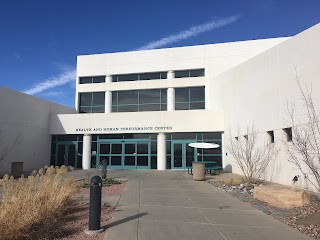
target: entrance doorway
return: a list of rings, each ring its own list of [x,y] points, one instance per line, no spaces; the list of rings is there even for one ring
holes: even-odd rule
[[[61,166],[63,165],[68,166],[72,166],[75,168],[77,168],[77,152],[78,154],[77,144],[76,144],[72,142],[60,142],[56,147],[56,153],[57,151],[55,165],[57,166]]]
[[[98,145],[97,161],[96,165],[97,167],[101,166],[103,160],[106,160],[108,168],[114,169],[112,168],[120,169],[150,169],[151,151],[150,141],[143,141],[129,140],[125,141],[121,141],[103,142],[99,142]]]
[[[194,140],[173,140],[171,144],[171,168],[174,169],[185,169],[190,166],[191,166],[193,161],[197,161],[197,154],[195,150],[195,148],[189,147],[188,144],[194,142]]]

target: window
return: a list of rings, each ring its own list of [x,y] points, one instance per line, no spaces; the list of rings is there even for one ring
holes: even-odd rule
[[[274,143],[274,139],[275,141],[274,136],[274,131],[268,131],[267,134],[268,132],[269,139],[269,143]]]
[[[94,92],[92,93],[80,93],[79,96],[79,112],[82,113],[104,113],[105,111],[105,93],[103,92]]]
[[[167,77],[167,72],[151,72],[149,73],[129,74],[115,75],[113,75],[113,82],[131,81],[143,80],[147,80],[162,79],[166,79]]]
[[[99,83],[101,83],[105,82],[105,76],[94,76],[90,77],[80,77],[79,82],[81,84]]]
[[[285,133],[286,141],[288,142],[292,142],[292,128],[284,128],[283,130]]]
[[[245,140],[248,141],[248,135],[244,135]]]
[[[189,70],[175,71],[175,78],[183,78],[196,77],[200,77],[205,75],[204,70],[205,69],[192,69],[194,70]]]
[[[188,110],[201,109],[205,109],[205,88],[203,87],[192,87],[188,88],[176,88],[175,91],[175,109],[178,110]]]
[[[238,141],[238,137],[235,137],[235,140]]]
[[[166,100],[167,102],[166,93],[166,89],[151,89],[147,90],[123,91],[118,91],[112,92],[112,112],[132,112],[153,111],[165,111],[167,108]]]

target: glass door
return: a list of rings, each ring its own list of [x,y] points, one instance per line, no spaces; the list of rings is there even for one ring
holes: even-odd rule
[[[132,169],[136,168],[137,163],[136,162],[136,143],[124,143],[124,148],[123,163],[123,168],[128,169]]]
[[[57,150],[55,165],[57,166],[61,166],[63,165],[68,166],[72,166],[76,168],[77,168],[77,160],[76,162],[77,154],[77,147],[75,143],[69,143],[63,142],[65,143],[61,143],[57,144],[57,147],[56,152]]]
[[[115,141],[113,142],[103,142],[99,143],[98,147],[97,162],[96,166],[100,166],[105,158],[106,162],[107,160],[108,167],[113,168],[122,169],[120,168],[127,169],[150,169],[151,154],[150,156],[151,149],[151,145],[149,141]]]
[[[100,143],[98,146],[98,151],[97,155],[96,164],[97,168],[101,168],[104,160],[106,161],[108,167],[110,165],[110,161],[111,145],[110,143]]]
[[[171,159],[171,163],[172,169],[187,169],[185,168],[192,165],[192,161],[197,161],[197,157],[196,152],[194,148],[188,146],[189,142],[190,143],[195,141],[187,140],[175,140],[177,141],[172,141],[171,148],[171,154],[172,152]]]

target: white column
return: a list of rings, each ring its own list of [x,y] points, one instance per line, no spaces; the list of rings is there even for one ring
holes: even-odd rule
[[[105,113],[111,113],[112,111],[112,92],[110,91],[106,91],[105,94]],[[107,83],[111,83],[112,81],[112,75],[106,75],[105,82]]]
[[[82,160],[82,165],[83,169],[90,169],[91,165],[91,135],[89,134],[85,134],[83,137],[83,143]]]
[[[166,170],[166,152],[167,154],[166,147],[166,137],[165,133],[158,133],[157,138],[157,170]]]
[[[112,75],[106,75],[105,82],[107,83],[111,83],[112,81]]]
[[[167,91],[167,111],[174,111],[175,109],[175,89],[173,88],[168,88]]]
[[[112,111],[112,92],[110,91],[106,91],[105,94],[105,113],[111,113]]]
[[[167,91],[167,111],[174,111],[175,109],[175,89],[173,88],[168,88]],[[174,71],[168,71],[167,75],[167,79],[173,79],[175,78]]]

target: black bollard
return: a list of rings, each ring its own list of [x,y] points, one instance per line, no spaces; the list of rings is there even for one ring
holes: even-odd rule
[[[100,224],[101,216],[101,199],[102,185],[102,181],[101,177],[97,176],[93,176],[91,179],[90,190],[90,197],[89,216],[89,226],[88,230],[90,231],[94,231],[101,230]]]

